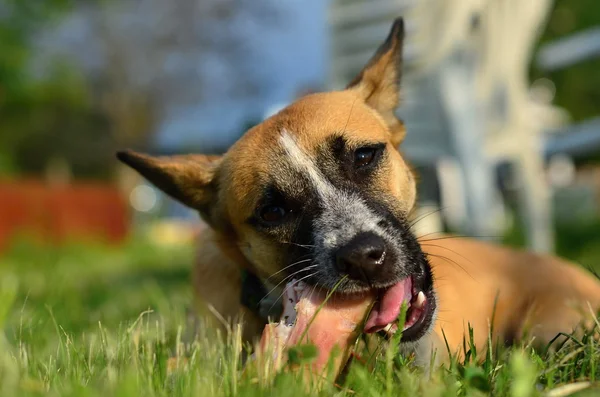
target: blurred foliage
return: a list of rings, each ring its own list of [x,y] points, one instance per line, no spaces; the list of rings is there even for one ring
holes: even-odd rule
[[[46,0],[42,2],[29,2],[17,0],[1,0],[0,5],[0,79],[2,86],[2,97],[14,95],[19,96],[25,94],[27,84],[25,72],[30,53],[30,42],[32,38],[44,25],[58,16],[70,6],[70,0]]]
[[[33,42],[38,34],[59,20],[74,5],[68,0],[45,0],[41,2],[28,2],[16,0],[1,0],[0,5],[0,174],[22,173],[29,174],[42,174],[51,160],[58,159],[66,160],[76,172],[75,176],[98,177],[105,176],[106,153],[111,141],[107,133],[106,118],[97,112],[90,102],[85,80],[68,66],[57,60],[43,78],[38,78],[31,73],[30,63],[33,53]]]
[[[256,95],[256,88],[247,77],[246,63],[239,60],[248,58],[246,37],[227,27],[239,20],[273,23],[279,16],[271,0],[232,1],[179,1],[176,5],[158,0],[146,1],[143,15],[139,18],[138,2],[67,0],[51,0],[45,1],[0,0],[0,175],[13,174],[39,175],[56,169],[55,175],[65,175],[68,170],[74,178],[108,178],[117,164],[112,157],[116,148],[129,147],[146,150],[159,119],[169,106],[201,102],[203,83],[196,60],[203,59],[199,52],[213,52],[232,76],[230,96]],[[84,47],[45,51],[41,42],[44,34],[52,38],[65,19],[69,23],[74,15],[84,17],[87,28]],[[86,70],[80,61],[91,53],[102,58],[99,70]],[[161,30],[146,22],[160,17]],[[170,72],[165,69],[165,62],[173,59],[181,61],[172,63]]]
[[[598,243],[600,240],[600,218],[597,216],[593,216],[585,221],[555,222],[554,228],[555,232],[555,253],[559,256],[578,263],[584,267],[600,275],[600,266],[597,259],[600,258],[600,246]],[[524,229],[520,223],[517,222],[502,236],[501,243],[510,246],[520,248],[526,247],[527,240]]]
[[[572,117],[573,121],[579,121],[599,115],[600,101],[600,56],[596,58],[582,62],[564,69],[548,72],[543,72],[534,67],[532,73],[533,78],[545,77],[553,81],[556,87],[555,104],[568,110]],[[553,10],[550,15],[546,29],[540,40],[539,46],[566,36],[591,28],[600,26],[600,3],[596,0],[555,0]]]
[[[73,7],[81,5],[84,0],[46,0],[42,1],[0,0],[0,175],[21,173],[39,175],[56,159],[63,160],[70,165],[74,177],[103,178],[109,176],[113,150],[117,146],[137,146],[146,141],[155,121],[156,105],[149,99],[157,97],[130,89],[126,84],[127,76],[122,75],[124,66],[116,67],[117,62],[112,60],[105,75],[94,81],[61,59],[55,60],[51,70],[44,70],[44,77],[36,76],[32,71],[31,63],[35,49],[35,39],[47,29],[58,23]],[[594,59],[556,72],[543,72],[532,68],[532,78],[547,77],[555,83],[557,89],[555,103],[568,110],[576,121],[597,115],[600,102],[600,59]],[[597,0],[556,0],[546,30],[541,38],[540,45],[575,32],[598,25],[600,21],[600,10]],[[215,9],[208,8],[214,21],[232,18],[239,10],[226,1]],[[129,53],[131,49],[121,42],[118,32],[113,32],[116,36],[105,35],[113,52],[119,50],[121,55]],[[245,48],[232,38],[225,46],[222,42],[206,43],[207,48],[218,44],[219,48]],[[254,2],[250,8],[260,14],[268,14]],[[234,54],[230,54],[232,63],[239,65]],[[193,36],[190,43],[199,45]],[[165,87],[161,86],[159,91],[164,93]]]
[[[47,80],[28,84],[20,96],[13,97],[5,101],[0,108],[0,130],[4,132],[0,137],[0,146],[12,159],[12,166],[21,173],[37,175],[43,173],[47,165],[54,159],[65,159],[75,172],[76,177],[106,177],[107,153],[111,153],[113,143],[108,131],[106,117],[100,113],[90,104],[84,83],[72,72],[58,65],[56,70],[52,72]]]

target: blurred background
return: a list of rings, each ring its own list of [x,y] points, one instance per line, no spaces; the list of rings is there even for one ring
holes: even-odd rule
[[[222,153],[248,129],[303,94],[343,87],[360,69],[386,35],[394,18],[401,15],[408,21],[401,107],[398,113],[407,125],[408,137],[401,149],[420,176],[417,236],[443,230],[561,254],[578,260],[600,242],[600,4],[595,0],[235,0],[107,0],[103,1],[59,0],[32,1],[0,0],[0,251],[7,253],[22,240],[49,247],[76,242],[121,246],[138,237],[164,245],[188,244],[198,229],[197,215],[165,197],[114,159],[116,149],[132,148],[154,154]]]
[[[133,172],[117,163],[114,152],[127,147],[156,155],[223,152],[248,129],[304,94],[343,87],[362,67],[387,34],[394,18],[404,15],[407,29],[401,105],[398,113],[407,126],[407,138],[401,148],[419,176],[419,200],[414,226],[417,237],[444,230],[544,252],[554,252],[594,270],[600,270],[600,7],[598,0],[139,0],[0,0],[0,392],[12,383],[24,389],[45,390],[53,385],[84,385],[87,371],[110,375],[124,366],[110,360],[123,354],[124,335],[155,341],[165,358],[187,325],[192,298],[190,271],[195,256],[193,239],[203,228],[196,214],[162,195]],[[97,369],[89,369],[86,354],[99,356]],[[79,369],[68,364],[81,355],[87,365]],[[139,328],[157,330],[138,334]]]
[[[407,26],[401,106],[397,113],[407,125],[407,139],[400,148],[419,176],[419,200],[414,226],[417,237],[445,231],[561,255],[593,270],[600,270],[600,2],[596,0],[282,0],[0,0],[0,392],[62,390],[61,396],[87,386],[115,382],[129,367],[131,346],[153,346],[163,359],[149,365],[157,374],[186,325],[192,297],[190,272],[194,257],[193,237],[203,230],[196,214],[171,200],[115,160],[115,150],[129,148],[157,155],[223,152],[248,129],[304,94],[345,87],[388,34],[392,21],[402,14]]]

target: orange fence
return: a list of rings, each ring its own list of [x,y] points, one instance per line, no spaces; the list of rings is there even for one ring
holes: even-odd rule
[[[130,220],[127,202],[116,187],[108,184],[92,183],[79,183],[58,187],[52,187],[38,181],[0,181],[0,250],[5,249],[12,239],[19,234],[25,233],[47,243],[55,244],[70,240],[92,239],[115,243],[123,241],[128,234]]]

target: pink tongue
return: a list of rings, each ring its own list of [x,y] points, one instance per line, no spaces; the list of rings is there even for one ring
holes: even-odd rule
[[[412,295],[412,284],[411,279],[409,276],[384,292],[379,301],[372,309],[368,319],[365,325],[365,332],[369,333],[373,333],[383,329],[389,324],[396,321],[400,313],[401,306],[403,301],[410,302]]]

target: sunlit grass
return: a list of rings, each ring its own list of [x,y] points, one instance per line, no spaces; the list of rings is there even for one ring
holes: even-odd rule
[[[568,395],[566,387],[583,389],[579,395],[597,395],[586,381],[595,382],[599,374],[600,349],[592,336],[571,341],[549,356],[524,347],[476,352],[466,340],[466,359],[427,374],[411,365],[411,358],[394,355],[394,344],[372,360],[355,360],[343,381],[335,382],[331,373],[307,383],[304,371],[275,371],[260,361],[251,361],[244,366],[241,353],[243,349],[237,328],[226,334],[220,334],[208,327],[200,326],[198,336],[191,340],[186,313],[192,298],[188,272],[193,258],[192,249],[163,249],[137,241],[119,249],[85,245],[71,245],[61,248],[43,249],[22,242],[0,260],[0,396],[44,395],[67,396],[231,396],[363,395],[368,396],[473,396],[494,395],[505,396]],[[298,355],[301,363],[310,361],[314,354],[307,350]]]

